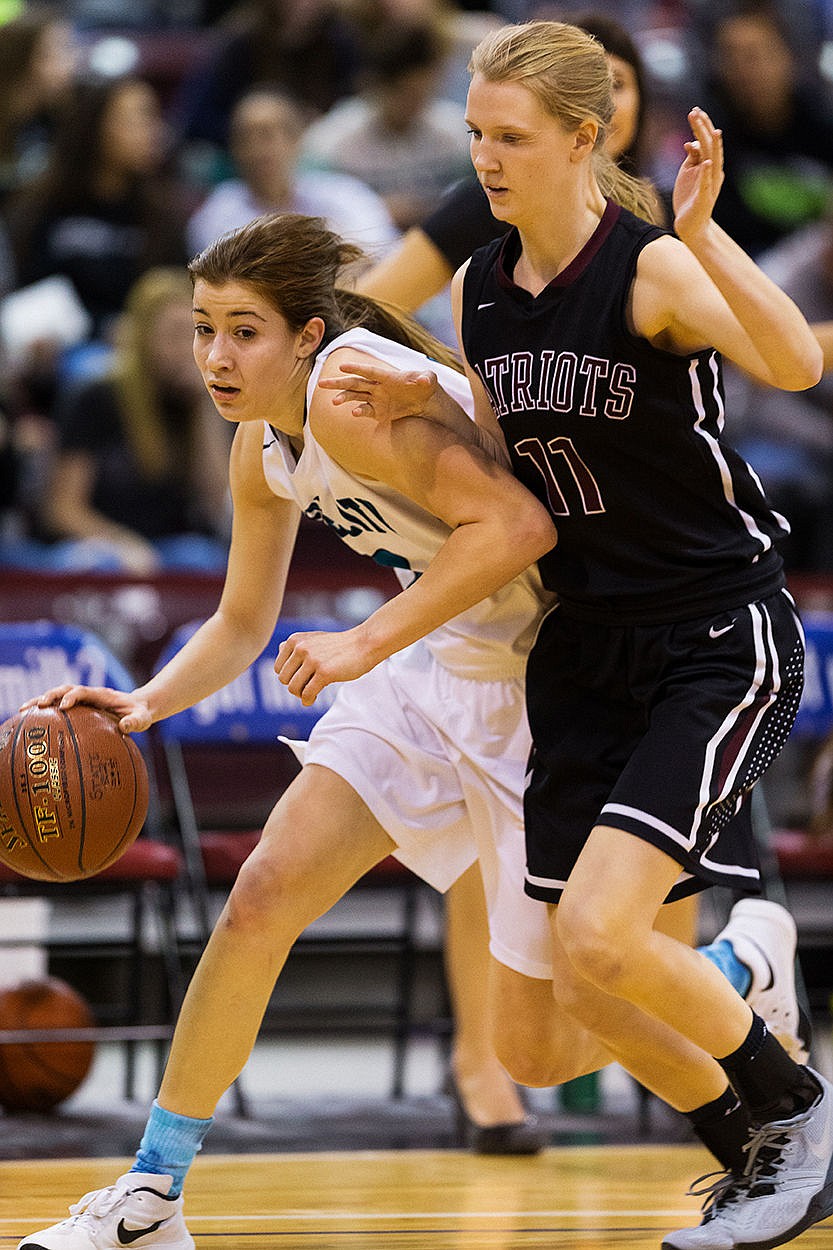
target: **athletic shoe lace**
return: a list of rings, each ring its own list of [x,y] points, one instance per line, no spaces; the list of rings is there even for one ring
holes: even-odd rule
[[[790,1141],[790,1134],[796,1129],[802,1128],[811,1117],[811,1109],[788,1121],[777,1121],[765,1124],[752,1132],[744,1148],[748,1155],[744,1176],[748,1178],[749,1196],[756,1197],[774,1193],[773,1181],[777,1173],[777,1168],[782,1159],[783,1151]]]
[[[789,1143],[791,1131],[804,1125],[810,1117],[811,1110],[789,1121],[771,1122],[753,1130],[743,1148],[747,1156],[742,1174],[731,1171],[709,1173],[697,1178],[688,1190],[688,1196],[703,1197],[702,1209],[705,1220],[713,1219],[723,1210],[744,1198],[767,1196],[775,1191],[774,1180],[784,1149]]]
[[[701,1207],[705,1221],[715,1218],[723,1210],[744,1197],[750,1180],[746,1174],[739,1174],[732,1171],[722,1171],[705,1174],[695,1180],[687,1191],[688,1196],[703,1197]]]
[[[110,1213],[124,1196],[124,1190],[112,1185],[103,1189],[91,1191],[85,1195],[76,1203],[69,1206],[69,1212],[74,1222],[81,1222],[90,1217],[101,1218]]]

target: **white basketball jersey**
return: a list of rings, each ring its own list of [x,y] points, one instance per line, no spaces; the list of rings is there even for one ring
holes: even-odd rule
[[[294,500],[306,515],[330,526],[353,549],[393,568],[404,587],[426,569],[450,532],[448,526],[395,489],[378,480],[344,471],[316,442],[307,424],[304,430],[304,448],[297,463],[286,436],[265,423],[263,461],[265,477],[271,490],[278,496]],[[543,607],[552,602],[533,567],[496,593],[433,632],[425,641],[437,660],[463,677],[491,679],[522,673]],[[465,376],[415,350],[358,327],[337,337],[319,352],[308,383],[306,402],[310,403],[325,359],[337,348],[353,347],[398,370],[432,369],[443,388],[472,416],[474,404]]]

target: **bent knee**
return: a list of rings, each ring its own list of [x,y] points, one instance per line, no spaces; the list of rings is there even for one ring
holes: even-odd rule
[[[266,933],[277,927],[284,929],[288,927],[297,928],[299,932],[309,921],[303,903],[306,893],[303,882],[297,880],[292,872],[274,862],[259,846],[243,864],[227,899],[223,914],[225,923],[237,929],[255,930]]]
[[[621,995],[626,988],[630,963],[628,947],[619,932],[605,926],[603,919],[585,909],[561,904],[558,909],[556,923],[558,938],[572,970],[578,979],[567,977],[563,993],[582,995],[581,980],[609,994]]]
[[[502,1037],[495,1040],[495,1050],[499,1060],[513,1081],[524,1086],[545,1088],[554,1083],[551,1078],[551,1064],[544,1054],[540,1045],[533,1045],[528,1037]]]
[[[493,1040],[494,1049],[501,1063],[513,1080],[519,1084],[536,1088],[547,1088],[561,1084],[593,1069],[594,1061],[585,1044],[585,1031],[577,1020],[559,1011],[553,1017],[549,1028],[532,1032],[521,1029],[504,1028]]]

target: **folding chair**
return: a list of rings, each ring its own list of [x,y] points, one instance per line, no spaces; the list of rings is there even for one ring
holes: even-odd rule
[[[204,941],[211,925],[211,896],[228,893],[240,868],[257,843],[266,815],[300,768],[290,749],[278,738],[305,739],[335,694],[327,689],[308,709],[278,681],[273,665],[279,645],[291,632],[345,627],[331,620],[282,618],[268,646],[248,670],[220,692],[156,725],[167,766],[173,807],[182,842],[200,936]],[[396,980],[393,1009],[370,1010],[352,1003],[339,1013],[332,1004],[317,1010],[307,1003],[300,1011],[281,1010],[273,1000],[265,1026],[285,1030],[336,1021],[345,1031],[391,1031],[394,1039],[393,1097],[403,1094],[405,1053],[413,1027],[413,991],[417,937],[418,894],[423,884],[397,860],[390,856],[368,873],[356,887],[392,887],[400,902],[395,916],[383,927],[379,924],[333,936],[308,929],[295,944],[294,950],[347,953],[384,952],[396,958]],[[160,667],[178,651],[200,623],[193,622],[176,631],[158,661]]]
[[[127,984],[121,1002],[90,1004],[102,1027],[100,1035],[126,1042],[125,1097],[134,1097],[136,1044],[142,1038],[163,1042],[170,1035],[174,1015],[185,991],[176,930],[176,886],[185,867],[180,852],[157,837],[148,836],[148,824],[153,825],[158,808],[152,764],[140,734],[135,740],[145,754],[151,782],[151,812],[143,832],[115,863],[93,877],[62,885],[27,879],[0,863],[0,907],[3,897],[39,897],[76,910],[87,927],[91,899],[124,896],[131,904],[126,938],[103,932],[94,936],[48,936],[46,946],[51,960],[105,955],[127,959]],[[62,682],[132,689],[136,682],[98,636],[78,627],[41,620],[0,625],[0,722],[16,713],[22,701]],[[149,974],[153,969],[144,947],[146,916],[154,919],[165,976],[165,1021],[161,1029],[143,1025],[150,993]],[[106,1028],[106,1023],[114,1021],[122,1027]]]

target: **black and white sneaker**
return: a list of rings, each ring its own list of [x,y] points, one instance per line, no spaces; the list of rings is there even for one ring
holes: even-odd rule
[[[769,1123],[753,1131],[746,1146],[747,1162],[742,1175],[724,1173],[705,1190],[692,1187],[691,1193],[709,1194],[700,1226],[671,1233],[663,1241],[663,1250],[772,1250],[799,1235],[803,1231],[833,1214],[833,1086],[813,1071],[822,1091],[811,1108],[788,1120]]]
[[[185,1225],[182,1196],[168,1197],[172,1181],[170,1176],[130,1172],[118,1179],[112,1186],[86,1194],[79,1202],[71,1206],[69,1218],[27,1237],[19,1243],[18,1250],[126,1250],[127,1246],[139,1250],[194,1250],[194,1242]]]

